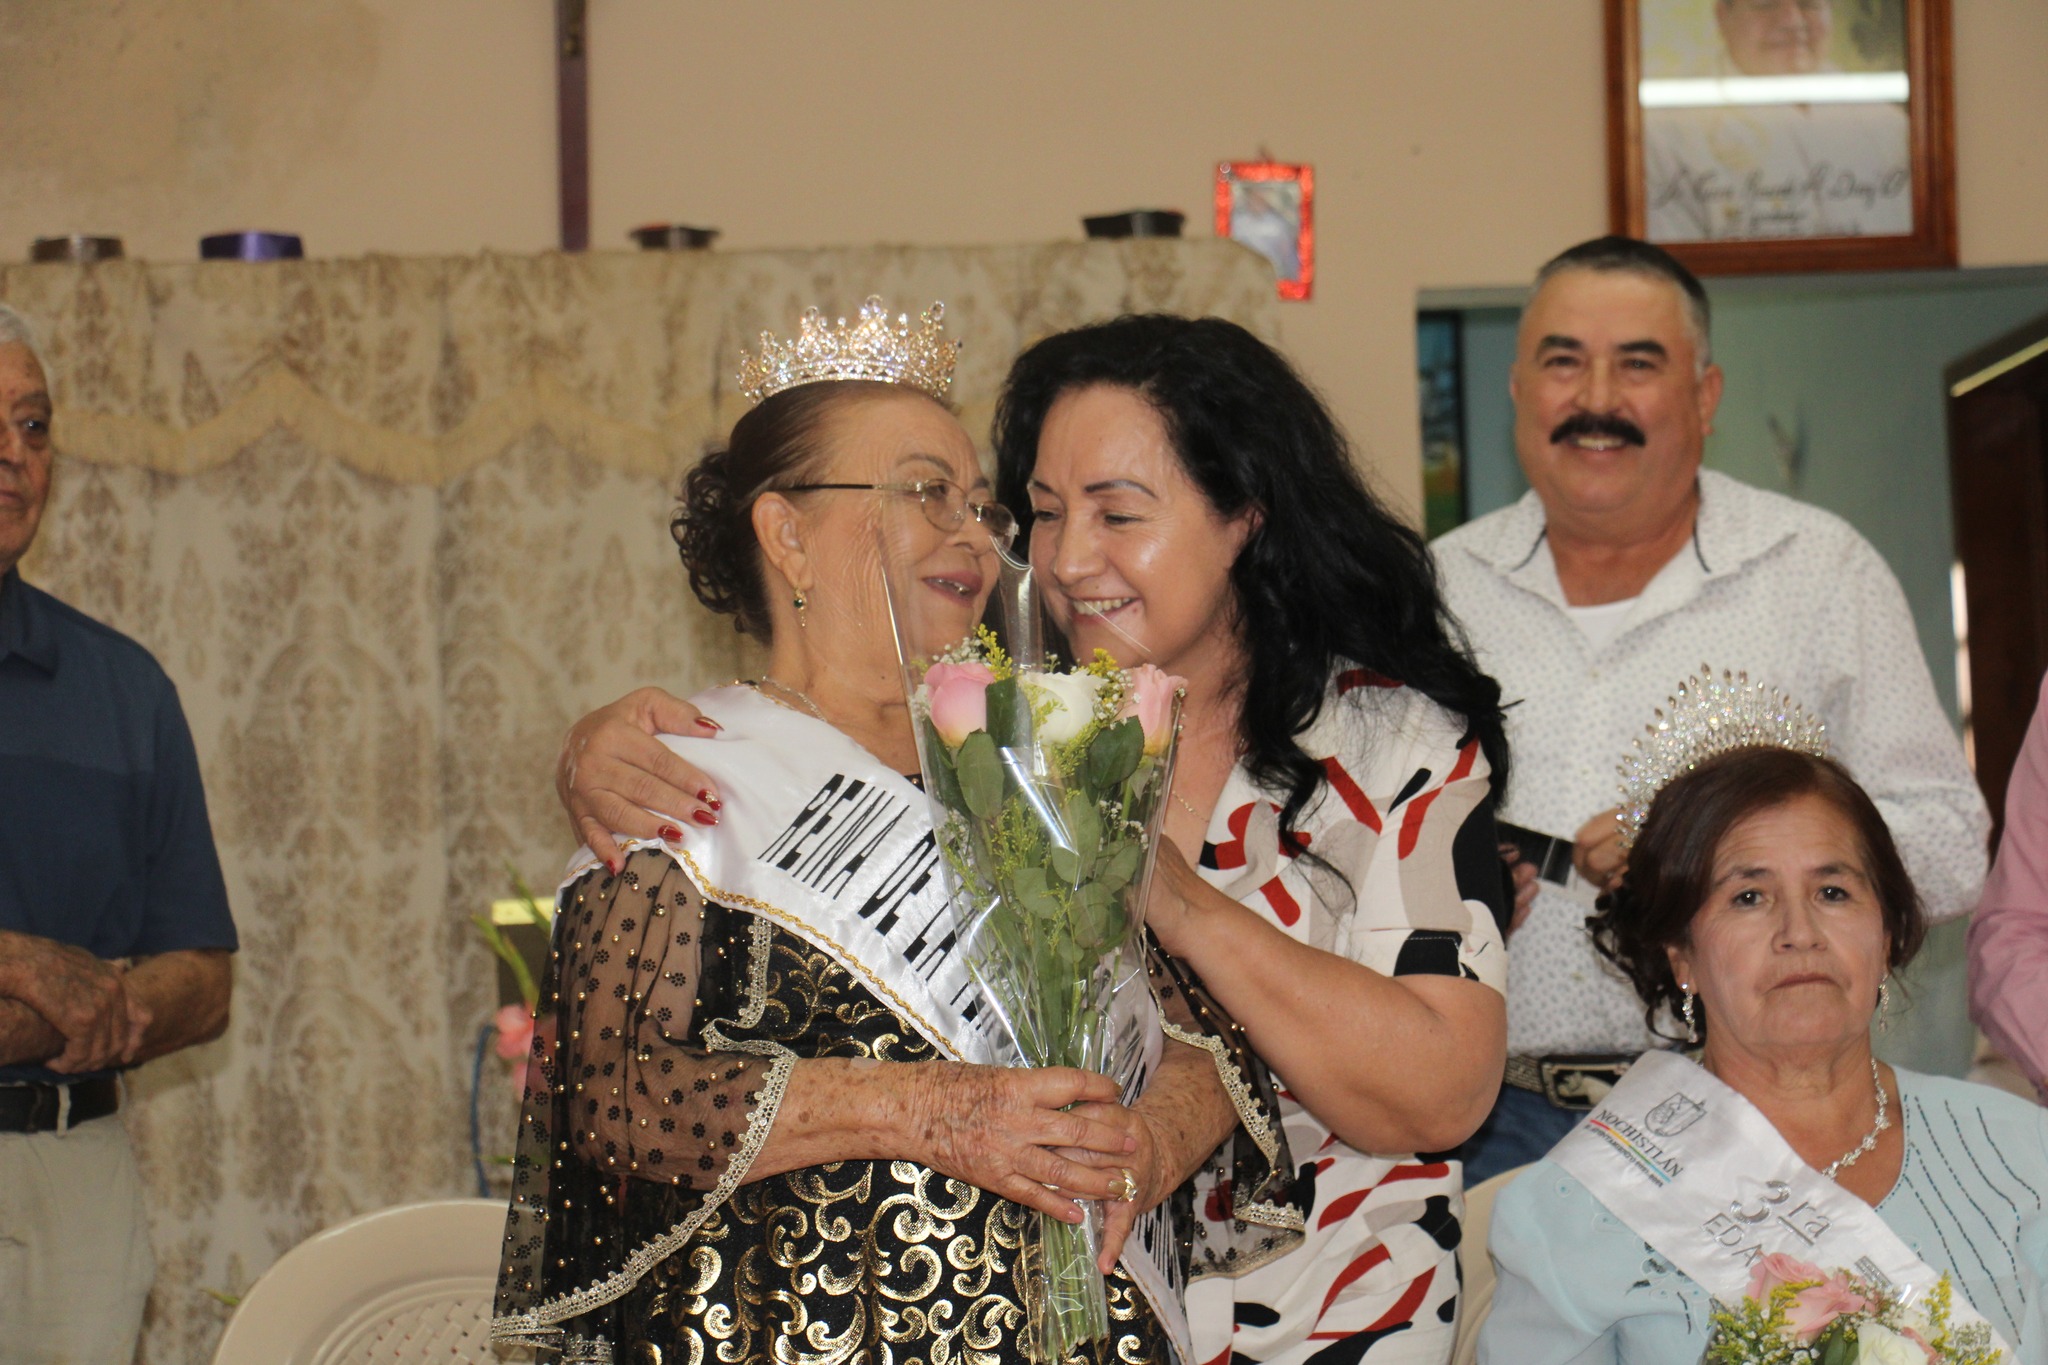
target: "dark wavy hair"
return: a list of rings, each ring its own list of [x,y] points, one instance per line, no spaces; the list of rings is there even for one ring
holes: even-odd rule
[[[772,634],[763,557],[752,522],[753,505],[760,496],[805,481],[821,460],[824,432],[834,416],[847,406],[879,397],[920,393],[904,386],[871,381],[841,381],[804,384],[770,396],[741,416],[725,445],[712,448],[687,474],[669,526],[694,594],[710,611],[735,617],[735,629],[767,644]]]
[[[1682,998],[1665,950],[1689,943],[1692,920],[1705,905],[1713,885],[1715,857],[1729,832],[1747,817],[1811,794],[1832,806],[1854,829],[1890,943],[1888,966],[1895,970],[1915,956],[1925,936],[1925,923],[1920,900],[1884,820],[1871,799],[1839,763],[1788,749],[1758,746],[1717,755],[1674,779],[1659,793],[1630,853],[1623,883],[1596,901],[1596,911],[1587,921],[1596,949],[1625,975],[1644,1002],[1646,1024],[1656,1033],[1661,1011],[1678,1012]],[[1709,1025],[1702,1009],[1696,1017],[1702,1039]]]
[[[1135,391],[1161,415],[1183,467],[1214,508],[1226,518],[1256,508],[1260,518],[1230,570],[1248,662],[1242,723],[1246,767],[1264,785],[1288,793],[1279,822],[1287,835],[1326,775],[1295,737],[1317,718],[1333,671],[1346,660],[1414,688],[1463,719],[1492,766],[1495,795],[1505,790],[1510,765],[1497,682],[1479,670],[1443,601],[1434,562],[1421,537],[1387,510],[1363,482],[1342,432],[1315,393],[1280,354],[1234,322],[1141,314],[1058,334],[1030,346],[1013,364],[995,414],[997,491],[1028,533],[1032,518],[1028,488],[1046,415],[1061,395],[1101,384]]]

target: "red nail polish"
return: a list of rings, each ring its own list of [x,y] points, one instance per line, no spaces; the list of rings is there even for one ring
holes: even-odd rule
[[[714,826],[718,824],[718,817],[710,811],[700,810],[692,812],[691,818],[697,823],[706,826]]]
[[[671,843],[678,842],[683,838],[683,833],[678,827],[671,825],[663,825],[659,831],[659,835],[662,840]]]
[[[714,811],[722,809],[722,803],[708,788],[697,792],[698,799],[703,802]]]
[[[700,716],[695,723],[698,727],[715,734],[723,729],[721,725],[708,717]]]
[[[616,860],[607,860],[606,866],[611,875],[616,876],[622,872],[624,859],[621,858]]]

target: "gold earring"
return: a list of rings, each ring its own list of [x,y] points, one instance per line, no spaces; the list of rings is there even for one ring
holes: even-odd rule
[[[807,620],[804,614],[808,604],[805,594],[800,591],[793,593],[792,604],[798,615],[800,628],[807,628]]]

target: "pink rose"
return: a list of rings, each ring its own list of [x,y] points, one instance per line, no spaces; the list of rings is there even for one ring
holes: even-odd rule
[[[932,724],[948,747],[957,747],[972,732],[986,728],[986,690],[996,680],[987,665],[977,662],[954,664],[944,662],[931,665],[924,678]]]
[[[534,1017],[523,1004],[507,1004],[493,1016],[496,1033],[495,1050],[498,1056],[509,1061],[526,1058],[531,1050],[534,1028]]]
[[[1787,1309],[1786,1324],[1802,1342],[1811,1342],[1839,1316],[1867,1311],[1872,1307],[1870,1301],[1851,1287],[1844,1273],[1838,1272],[1823,1282],[1799,1291],[1793,1297]]]
[[[1170,731],[1175,695],[1185,688],[1185,679],[1165,673],[1151,664],[1143,664],[1131,670],[1129,688],[1118,716],[1119,720],[1135,716],[1139,720],[1144,736],[1144,753],[1155,756],[1162,752],[1172,737]]]
[[[1762,1257],[1753,1265],[1747,1293],[1749,1301],[1760,1304],[1767,1300],[1772,1291],[1781,1286],[1819,1283],[1827,1278],[1826,1273],[1818,1266],[1784,1253],[1771,1253]]]

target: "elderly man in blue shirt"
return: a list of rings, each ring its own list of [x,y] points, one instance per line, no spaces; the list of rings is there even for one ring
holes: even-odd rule
[[[45,370],[25,320],[0,304],[0,730],[0,1329],[0,1363],[130,1361],[154,1272],[137,1170],[118,1111],[122,1070],[221,1035],[227,1021],[236,935],[211,834],[194,746],[172,682],[142,646],[22,581],[17,567],[38,529],[51,481],[53,410]]]

